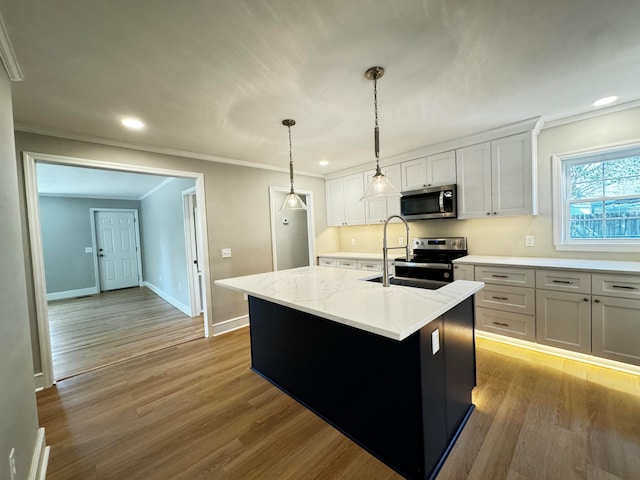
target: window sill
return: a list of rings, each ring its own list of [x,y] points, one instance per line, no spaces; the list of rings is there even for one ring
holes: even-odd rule
[[[559,251],[583,251],[606,252],[640,252],[640,241],[611,242],[601,241],[595,242],[571,242],[555,243],[555,249]]]

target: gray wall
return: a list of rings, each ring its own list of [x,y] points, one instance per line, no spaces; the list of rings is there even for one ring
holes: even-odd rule
[[[275,192],[274,196],[275,214],[275,225],[277,269],[281,270],[309,265],[308,238],[307,211],[303,210],[281,211],[280,207],[288,193],[282,192]],[[305,195],[299,194],[303,201],[307,204],[307,199]],[[283,222],[286,218],[287,223]]]
[[[2,173],[0,177],[0,220],[2,224],[0,231],[0,383],[2,390],[0,397],[0,478],[8,478],[9,468],[8,459],[11,449],[15,448],[18,479],[26,479],[37,435],[38,423],[34,390],[33,368],[29,330],[29,316],[23,252],[23,236],[20,228],[21,224],[13,132],[11,97],[11,86],[4,69],[0,69],[0,163]]]
[[[85,253],[85,247],[92,247],[90,208],[107,208],[140,209],[140,202],[133,200],[118,200],[44,196],[40,195],[39,200],[39,207],[41,231],[44,258],[47,293],[54,293],[95,287],[94,253]]]
[[[24,192],[24,177],[22,173],[22,152],[25,151],[112,162],[136,166],[148,166],[193,172],[201,172],[204,176],[207,214],[206,225],[209,242],[209,267],[212,280],[268,271],[272,270],[269,187],[289,187],[288,171],[279,172],[134,150],[22,132],[16,132],[15,137],[16,142],[22,222],[25,247],[25,264],[28,272],[32,271]],[[316,246],[318,252],[336,251],[339,247],[338,228],[327,228],[324,179],[296,174],[296,188],[313,191]],[[247,314],[247,305],[241,293],[231,291],[212,285],[211,290],[213,314],[213,324]],[[41,371],[39,351],[37,321],[32,276],[28,276],[27,283],[35,372]],[[221,248],[232,248],[233,258],[221,258]],[[283,162],[283,170],[287,167],[286,158]],[[238,198],[244,199],[240,202],[231,200]]]
[[[182,191],[195,186],[195,180],[178,178],[170,182],[141,201],[141,206],[143,214],[140,222],[143,247],[143,278],[163,292],[188,307],[190,303],[188,285],[188,272],[186,262],[186,255]]]

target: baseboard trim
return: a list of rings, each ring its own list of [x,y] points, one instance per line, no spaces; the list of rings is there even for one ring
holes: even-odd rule
[[[49,455],[50,451],[50,447],[46,445],[44,428],[39,428],[34,447],[30,469],[28,479],[31,480],[45,480],[48,464]]]
[[[44,390],[45,385],[44,384],[44,377],[42,372],[40,372],[34,374],[34,381],[35,391],[37,392],[43,390]]]
[[[161,298],[169,303],[190,317],[192,317],[191,311],[190,307],[182,303],[160,289],[158,287],[147,281],[145,281],[142,285],[148,288],[157,295]]]
[[[47,301],[58,300],[70,298],[80,297],[99,293],[97,287],[88,287],[90,288],[79,289],[59,292],[47,293],[46,297]]]
[[[239,317],[234,318],[217,323],[213,324],[213,337],[220,335],[249,326],[249,315],[244,315]]]
[[[475,334],[477,337],[495,341],[501,343],[519,347],[538,352],[552,355],[589,364],[596,366],[607,368],[634,375],[640,375],[640,366],[625,363],[586,354],[579,353],[539,344],[488,332],[476,330]]]

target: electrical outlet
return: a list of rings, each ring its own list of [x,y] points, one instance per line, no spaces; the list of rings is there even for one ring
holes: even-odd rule
[[[15,460],[15,448],[12,448],[9,457],[10,478],[11,480],[15,480],[17,475],[16,465]]]
[[[222,258],[231,258],[232,256],[231,249],[229,248],[223,248],[221,251]]]
[[[351,240],[351,245],[354,246],[356,245],[356,240],[357,239],[353,238]]]
[[[85,253],[93,253],[93,248],[91,247],[85,247]]]
[[[534,240],[534,236],[530,235],[526,236],[525,237],[525,246],[528,247],[533,247],[535,244]]]
[[[404,237],[398,237],[398,245],[400,246],[404,246],[405,242],[403,241],[405,240]]]

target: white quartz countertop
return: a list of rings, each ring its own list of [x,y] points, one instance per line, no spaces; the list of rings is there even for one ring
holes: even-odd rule
[[[378,283],[364,281],[376,276],[364,271],[331,267],[311,266],[214,281],[216,285],[243,292],[249,295],[305,312],[395,340],[403,340],[469,297],[482,288],[484,283],[458,280],[436,290],[431,290],[393,285],[387,288]]]
[[[616,273],[640,273],[640,261],[614,261],[582,259],[546,258],[538,257],[520,257],[498,256],[489,256],[470,255],[454,260],[454,263],[484,265],[493,265],[559,269],[592,271]]]
[[[382,260],[383,256],[382,252],[378,253],[349,252],[334,252],[330,253],[325,253],[316,255],[319,257],[342,258],[349,259],[372,260]],[[401,256],[402,255],[395,255],[390,255],[390,259]]]

